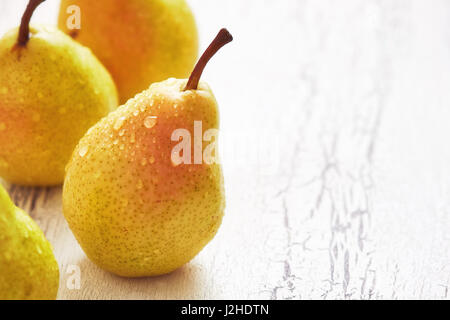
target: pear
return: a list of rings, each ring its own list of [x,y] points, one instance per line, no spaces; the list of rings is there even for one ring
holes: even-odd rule
[[[27,213],[15,206],[9,197],[5,189],[0,184],[0,300],[53,300],[56,298],[59,284],[59,269],[50,244],[46,239],[42,231],[30,217]]]
[[[9,31],[0,41],[0,176],[12,183],[31,186],[46,186],[62,184],[64,177],[64,169],[78,141],[92,125],[118,106],[117,90],[111,76],[89,49],[80,45],[67,35],[53,27],[39,26],[29,26],[29,22],[34,11],[43,0],[31,0],[23,16],[20,27]]]
[[[124,103],[138,93],[148,88],[151,83],[162,81],[170,77],[183,78],[189,76],[196,61],[198,53],[198,35],[195,19],[191,10],[185,0],[88,0],[62,0],[59,15],[59,28],[72,36],[82,44],[90,48],[111,73],[119,90],[120,103]],[[71,29],[77,27],[78,22],[80,29]]]
[[[93,126],[81,140],[68,165],[63,191],[63,212],[74,235],[89,258],[99,266],[120,276],[133,277],[154,276],[169,273],[193,259],[215,235],[221,224],[225,206],[224,183],[222,169],[213,152],[202,162],[202,153],[214,144],[206,144],[198,133],[199,123],[205,132],[213,133],[219,126],[219,116],[217,103],[211,90],[205,82],[199,83],[200,76],[208,60],[225,44],[233,40],[227,29],[223,29],[199,61],[189,80],[171,79],[151,85],[149,89],[133,98]],[[197,135],[191,140],[189,132]]]

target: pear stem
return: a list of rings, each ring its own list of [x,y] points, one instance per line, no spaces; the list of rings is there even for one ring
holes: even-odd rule
[[[41,3],[45,1],[46,0],[30,0],[24,13],[22,17],[21,23],[19,31],[18,38],[17,42],[18,46],[25,47],[27,43],[29,40],[29,24],[32,16],[35,10]]]
[[[232,36],[226,28],[222,28],[216,37],[200,58],[192,73],[186,86],[184,91],[191,90],[197,90],[200,79],[205,67],[211,58],[224,46],[233,40]]]

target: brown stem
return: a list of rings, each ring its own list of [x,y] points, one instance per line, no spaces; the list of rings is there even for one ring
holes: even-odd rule
[[[184,91],[191,90],[196,90],[200,79],[204,69],[211,58],[224,46],[233,40],[232,36],[226,28],[222,28],[216,37],[210,45],[206,50],[199,60],[193,71],[185,88]]]
[[[21,23],[18,36],[17,44],[20,46],[25,47],[27,43],[29,40],[29,24],[32,16],[35,10],[41,3],[45,1],[46,0],[30,0],[26,9],[22,17]]]

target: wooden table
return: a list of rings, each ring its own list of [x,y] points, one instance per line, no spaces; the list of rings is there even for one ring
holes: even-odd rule
[[[190,0],[196,14],[204,48],[221,26],[227,26],[236,40],[208,66],[204,76],[214,90],[221,107],[222,149],[227,195],[226,217],[218,235],[195,260],[170,275],[138,280],[119,278],[101,270],[88,260],[71,233],[61,211],[61,188],[33,189],[9,186],[9,190],[17,204],[27,210],[43,229],[54,247],[61,271],[60,299],[362,299],[448,298],[450,276],[450,2],[445,0],[426,1],[418,0],[347,0],[343,1],[269,0]],[[0,4],[0,33],[17,25],[26,0],[2,0]],[[54,0],[42,5],[33,21],[55,23],[58,1]],[[77,269],[81,274],[80,289],[74,288],[71,277]]]

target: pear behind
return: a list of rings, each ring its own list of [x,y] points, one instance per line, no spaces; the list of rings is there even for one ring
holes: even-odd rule
[[[191,10],[185,0],[94,0],[62,0],[59,15],[59,28],[84,45],[90,48],[111,73],[119,90],[120,103],[124,104],[128,100],[149,87],[152,83],[165,80],[170,77],[181,78],[188,77],[196,61],[198,53],[198,33],[194,17]],[[72,29],[76,11],[72,11],[75,4],[81,14],[81,22],[80,29]]]
[[[89,49],[74,41],[56,28],[37,25],[30,27],[30,39],[25,47],[17,47],[18,28],[14,29],[7,33],[0,41],[0,176],[9,182],[22,185],[37,186],[46,186],[62,184],[64,177],[64,169],[78,141],[92,125],[118,106],[117,90],[111,76]]]

